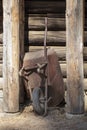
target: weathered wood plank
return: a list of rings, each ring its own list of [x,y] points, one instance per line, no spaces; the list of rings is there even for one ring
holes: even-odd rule
[[[20,13],[21,13],[23,13],[23,10],[20,12],[20,8],[21,4],[25,1],[21,0],[17,1],[18,0],[3,0],[3,18],[4,16],[3,25],[3,68],[4,66],[3,73],[3,79],[4,83],[3,92],[4,108],[4,112],[8,112],[12,113],[20,111],[19,110],[19,73],[20,55],[20,47],[21,45],[19,44],[24,42],[22,41],[21,40],[23,35],[23,31],[20,35],[20,31],[22,27],[21,26],[20,22],[21,18]]]
[[[66,39],[67,53],[66,51],[67,57],[67,113],[74,114],[80,114],[84,113],[84,99],[83,86],[84,88],[83,81],[84,78],[83,73],[83,29],[84,31],[83,24],[83,0],[79,0],[79,3],[78,0],[66,0],[66,32]]]

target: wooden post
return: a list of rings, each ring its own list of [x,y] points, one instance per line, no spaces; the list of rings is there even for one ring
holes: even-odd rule
[[[83,2],[84,4],[83,0],[66,0],[66,34],[67,58],[67,113],[72,114],[80,114],[84,113],[84,99],[83,86],[84,88],[83,81],[83,49],[83,29],[84,31],[83,25],[83,21],[84,17],[83,12]]]
[[[3,77],[4,83],[3,88],[4,108],[4,112],[14,113],[19,111],[19,72],[20,60],[22,57],[20,56],[21,48],[23,48],[24,41],[22,41],[24,36],[24,32],[22,32],[23,30],[22,26],[21,21],[20,13],[25,13],[23,11],[22,9],[21,12],[20,11],[20,7],[23,1],[25,0],[3,0]]]

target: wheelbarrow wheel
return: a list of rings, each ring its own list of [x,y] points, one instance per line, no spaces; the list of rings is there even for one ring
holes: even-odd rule
[[[44,96],[43,93],[42,89],[39,87],[37,87],[33,89],[32,96],[33,108],[36,113],[40,115],[43,115],[44,114],[45,106],[44,101],[41,101],[41,98],[42,100]]]

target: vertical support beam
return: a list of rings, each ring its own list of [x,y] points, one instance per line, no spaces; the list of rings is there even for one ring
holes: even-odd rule
[[[4,112],[14,113],[19,111],[19,74],[20,58],[20,53],[23,47],[22,47],[24,43],[23,39],[24,35],[21,29],[24,29],[20,26],[22,26],[21,21],[20,23],[22,17],[20,17],[20,13],[21,13],[23,13],[23,9],[22,12],[20,12],[20,6],[24,1],[22,0],[3,0],[3,75],[4,83],[3,87],[4,105]]]
[[[83,14],[83,10],[84,0],[66,0],[66,32],[67,54],[67,113],[72,114],[80,114],[84,113],[84,102],[83,83],[83,51],[83,29],[84,31],[83,25],[83,21],[84,17]]]

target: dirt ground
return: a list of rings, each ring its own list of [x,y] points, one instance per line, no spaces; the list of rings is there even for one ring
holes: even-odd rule
[[[52,109],[48,111],[48,115],[45,117],[36,115],[33,111],[32,106],[26,106],[20,114],[15,116],[10,116],[0,117],[0,130],[87,130],[87,114],[86,112],[87,104],[85,101],[85,112],[84,116],[80,117],[67,118],[66,115],[65,111],[65,107],[60,108]]]

